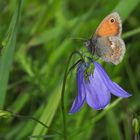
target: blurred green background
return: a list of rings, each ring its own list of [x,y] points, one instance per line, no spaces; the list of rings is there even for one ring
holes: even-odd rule
[[[140,28],[140,0],[117,0],[113,1],[105,0],[52,0],[26,0],[22,1],[18,0],[0,0],[0,48],[1,52],[0,57],[0,109],[5,110],[9,110],[15,113],[27,116],[33,116],[51,128],[47,129],[36,121],[22,117],[6,116],[0,115],[0,140],[23,140],[32,139],[41,140],[45,139],[62,140],[62,136],[57,134],[53,129],[63,133],[63,126],[62,115],[60,105],[62,82],[67,61],[70,54],[74,51],[83,48],[83,41],[72,39],[78,37],[89,38],[95,30],[104,17],[114,11],[119,12],[123,22],[123,33],[122,35],[125,41],[127,51],[124,59],[122,63],[116,66],[103,63],[103,65],[111,78],[129,92],[133,94],[133,96],[127,99],[114,101],[118,98],[113,97],[111,102],[116,102],[108,110],[98,111],[93,110],[85,104],[83,108],[77,113],[73,115],[68,114],[69,110],[76,95],[76,90],[75,71],[71,72],[66,85],[65,100],[67,124],[67,132],[68,140],[126,140],[137,139],[139,134],[138,127],[136,131],[132,126],[132,122],[134,118],[138,119],[139,124],[140,110]],[[71,64],[75,63],[78,58],[75,56]]]

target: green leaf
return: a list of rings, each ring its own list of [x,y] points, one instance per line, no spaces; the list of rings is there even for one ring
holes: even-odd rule
[[[6,92],[8,83],[9,75],[11,67],[12,61],[13,61],[13,57],[15,49],[16,43],[17,32],[19,21],[20,12],[21,8],[21,4],[22,0],[19,0],[18,5],[16,9],[12,19],[7,33],[8,33],[6,37],[3,42],[4,42],[3,44],[5,45],[2,50],[2,53],[0,59],[0,87],[1,85],[0,90],[0,108],[3,108],[5,100]]]
[[[43,122],[48,126],[50,125],[52,121],[57,110],[58,106],[60,102],[61,92],[61,86],[59,85],[52,94],[49,99],[48,102],[44,108],[44,111],[43,111],[41,116],[39,120]],[[32,136],[41,136],[46,134],[47,130],[47,129],[39,124],[36,124],[34,131],[33,130]]]

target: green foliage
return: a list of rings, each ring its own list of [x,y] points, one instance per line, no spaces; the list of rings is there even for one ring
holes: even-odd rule
[[[67,0],[36,0],[32,1],[28,0],[20,1],[22,0],[8,0],[6,1],[0,1],[0,26],[0,47],[1,51],[0,58],[0,120],[0,139],[5,140],[21,140],[34,139],[39,140],[48,139],[59,140],[63,139],[62,132],[63,134],[63,127],[62,114],[60,106],[61,100],[61,91],[64,73],[69,55],[74,51],[84,48],[82,40],[73,40],[78,37],[87,38],[95,31],[98,25],[104,17],[113,11],[119,12],[123,22],[123,37],[126,43],[126,47],[127,51],[124,59],[122,63],[116,66],[103,63],[106,70],[112,79],[118,83],[128,91],[134,95],[128,99],[121,100],[114,97],[112,101],[113,103],[104,110],[100,111],[94,111],[86,105],[77,113],[73,115],[69,115],[68,113],[76,93],[75,75],[75,71],[71,72],[66,84],[65,101],[66,113],[66,123],[68,140],[88,140],[92,139],[101,140],[105,139],[114,140],[131,140],[135,134],[136,128],[139,128],[139,122],[136,127],[133,117],[134,113],[139,117],[140,97],[140,60],[140,40],[139,42],[140,34],[140,13],[139,9],[140,5],[140,0],[119,0],[113,1],[101,0],[103,1],[94,0],[79,0],[75,1]],[[71,65],[72,65],[80,58],[74,57],[72,60]],[[47,128],[37,121],[37,119],[49,127]],[[17,114],[21,114],[25,116],[32,116],[32,117],[23,117],[16,115]],[[16,114],[11,116],[8,110],[9,110]]]
[[[17,32],[17,28],[19,20],[20,9],[21,5],[21,1],[19,1],[19,3],[17,7],[16,8],[15,12],[11,21],[11,23],[7,32],[7,34],[2,44],[3,46],[2,45],[2,50],[0,51],[2,51],[0,59],[0,84],[1,86],[0,91],[1,95],[0,106],[2,108],[4,103],[6,91],[7,90],[7,86],[9,74],[12,61],[15,48]]]

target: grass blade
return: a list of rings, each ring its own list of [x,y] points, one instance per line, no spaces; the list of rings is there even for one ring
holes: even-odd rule
[[[0,108],[3,108],[5,98],[6,94],[6,91],[8,83],[9,74],[13,58],[16,42],[17,32],[17,28],[19,23],[19,19],[21,7],[21,0],[19,0],[18,5],[16,9],[12,19],[10,25],[7,36],[3,42],[3,46],[4,45],[2,50],[2,54],[0,58],[0,86],[1,84],[0,93]]]

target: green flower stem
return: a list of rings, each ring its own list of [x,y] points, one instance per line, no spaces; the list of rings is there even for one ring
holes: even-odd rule
[[[69,68],[68,75],[71,71],[72,70],[81,62],[83,61],[81,59],[79,60]]]
[[[61,106],[63,119],[63,123],[64,135],[64,140],[67,140],[67,135],[66,120],[66,112],[64,102],[64,96],[66,81],[68,76],[69,70],[69,66],[73,56],[76,54],[78,54],[81,58],[82,61],[84,61],[84,59],[81,53],[77,51],[76,51],[72,53],[69,58],[67,63],[64,75],[63,83],[62,87],[61,96]]]
[[[41,121],[40,121],[34,117],[32,116],[27,116],[13,113],[12,111],[6,110],[0,110],[1,114],[5,114],[1,117],[6,116],[4,117],[8,117],[11,116],[19,118],[28,119],[30,119],[36,121],[38,123],[39,123],[46,128],[53,131],[57,134],[61,136],[63,136],[63,133],[59,132],[56,130],[51,128]]]

